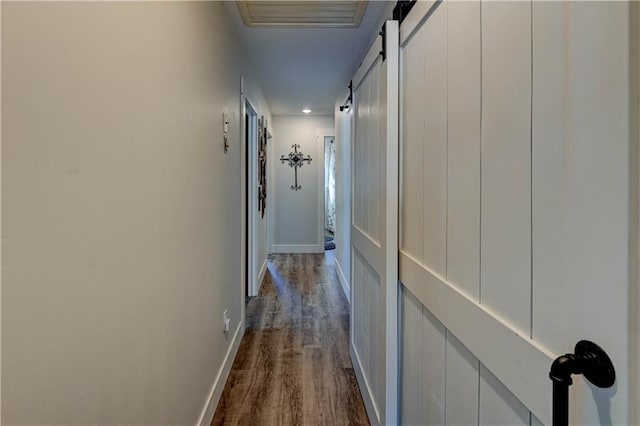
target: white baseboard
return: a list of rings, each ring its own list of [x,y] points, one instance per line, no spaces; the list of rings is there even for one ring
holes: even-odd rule
[[[242,338],[244,334],[244,322],[240,321],[236,330],[232,341],[226,354],[222,365],[214,382],[204,407],[198,419],[197,426],[209,426],[212,422],[215,411],[225,386],[228,377]]]
[[[267,269],[267,258],[265,258],[260,269],[258,276],[258,281],[257,283],[258,287],[258,291],[259,291]]]
[[[359,356],[357,352],[350,341],[350,353],[355,375],[359,386],[361,395],[363,399],[369,420],[371,425],[378,425],[382,424],[372,391],[371,390],[363,372]]]
[[[272,245],[272,252],[275,253],[324,253],[324,245],[314,244],[295,244],[291,245],[277,244]]]
[[[335,260],[336,269],[339,279],[341,285],[346,298],[349,303],[350,303],[350,287],[349,283],[345,277],[344,273],[340,264],[337,258]]]

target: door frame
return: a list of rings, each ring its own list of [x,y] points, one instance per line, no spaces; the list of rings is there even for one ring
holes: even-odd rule
[[[323,151],[325,154],[323,161],[323,169],[325,169],[325,173],[323,179],[323,187],[324,191],[323,200],[324,201],[323,206],[323,237],[325,229],[326,231],[328,205],[327,182],[328,177],[326,171],[327,162],[328,160],[326,156],[327,142],[327,138],[331,139],[331,143],[330,141],[329,144],[333,143],[335,148],[335,137],[329,136],[324,136],[323,141]],[[334,203],[335,201],[335,177],[334,175]],[[335,225],[334,223],[334,244],[335,242]],[[335,157],[334,160],[335,163]],[[324,245],[324,239],[323,242]]]
[[[317,168],[318,172],[317,178],[318,182],[318,214],[317,220],[318,232],[317,243],[321,253],[325,253],[324,235],[325,213],[325,194],[324,189],[325,181],[324,164],[325,166],[324,149],[324,137],[331,137],[335,139],[335,129],[331,128],[321,128],[316,130],[316,146],[318,166]]]
[[[630,156],[631,160],[630,169],[631,186],[630,203],[630,256],[631,300],[630,313],[632,317],[632,323],[630,340],[631,346],[631,360],[637,360],[640,355],[640,78],[639,74],[640,70],[640,5],[636,2],[629,3],[631,19],[631,47],[630,51],[631,69],[631,98],[630,107],[631,125]],[[631,412],[629,417],[630,421],[640,425],[640,373],[640,365],[632,362],[630,368],[631,375],[630,400]]]
[[[245,316],[245,300],[247,296],[254,296],[258,294],[257,269],[257,222],[258,218],[257,209],[257,185],[251,183],[257,182],[257,126],[258,114],[256,104],[245,94],[241,83],[240,99],[241,103],[240,114],[240,163],[241,177],[241,214],[242,218],[241,241],[241,296],[242,316],[243,320]],[[246,132],[246,115],[249,115],[248,136]],[[245,284],[248,280],[248,293],[246,295]],[[249,140],[247,145],[247,135]],[[249,167],[247,172],[247,163]]]

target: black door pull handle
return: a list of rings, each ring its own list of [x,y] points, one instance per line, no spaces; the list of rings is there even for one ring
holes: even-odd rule
[[[603,349],[593,342],[582,340],[577,343],[574,350],[575,354],[566,354],[556,358],[552,364],[549,376],[553,383],[553,407],[552,422],[553,426],[567,426],[569,409],[569,386],[573,384],[572,374],[582,374],[591,383],[601,388],[610,388],[615,382],[615,369],[609,357]]]

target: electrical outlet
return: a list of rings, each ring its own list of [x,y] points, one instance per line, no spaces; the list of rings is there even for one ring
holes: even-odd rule
[[[230,319],[228,316],[228,312],[226,309],[223,314],[223,330],[225,333],[229,331],[230,329]]]

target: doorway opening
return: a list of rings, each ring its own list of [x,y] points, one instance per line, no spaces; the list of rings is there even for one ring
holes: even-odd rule
[[[324,239],[325,251],[336,249],[335,235],[336,229],[336,189],[335,185],[336,171],[336,160],[335,137],[331,136],[324,136],[324,197],[325,201],[324,206]]]

